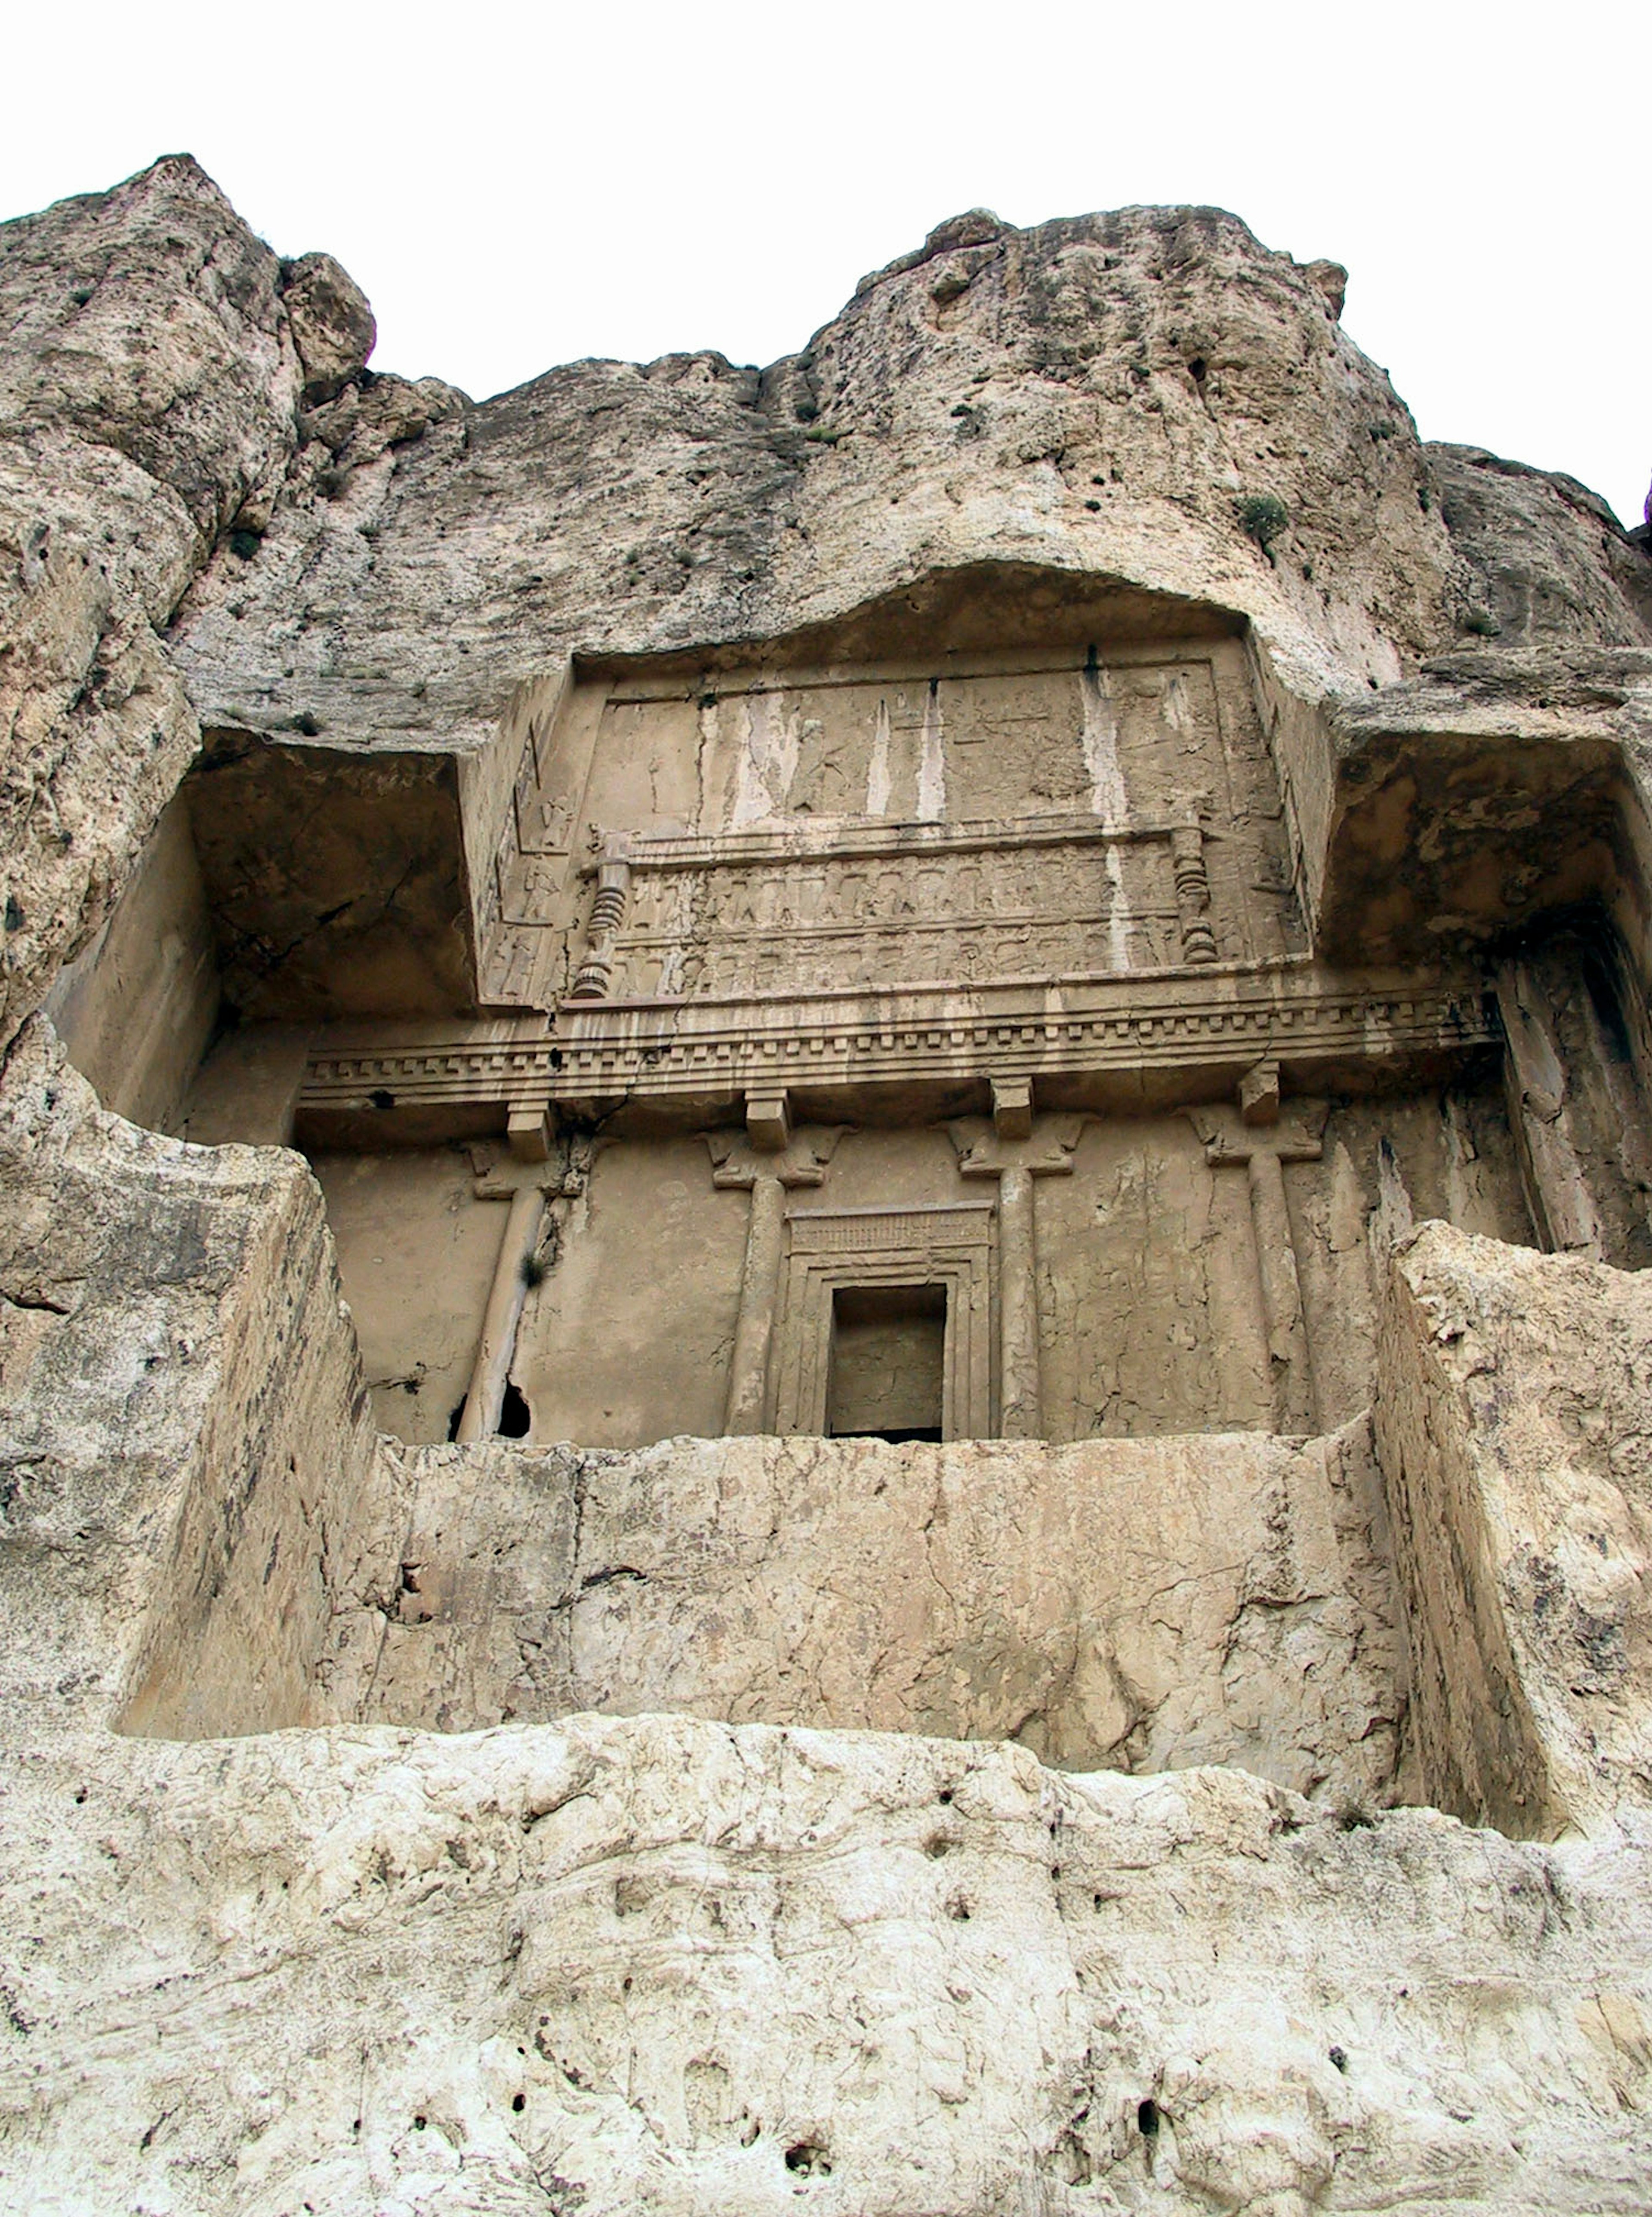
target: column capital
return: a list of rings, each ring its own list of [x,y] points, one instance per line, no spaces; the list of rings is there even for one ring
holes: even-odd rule
[[[583,1190],[586,1171],[576,1163],[565,1165],[546,1159],[525,1159],[513,1152],[499,1152],[495,1146],[470,1145],[465,1149],[472,1164],[473,1196],[479,1200],[510,1200],[520,1191],[536,1189],[547,1197],[576,1196]]]
[[[507,1138],[511,1155],[523,1164],[544,1164],[550,1157],[552,1137],[552,1126],[548,1100],[510,1103],[508,1111]]]
[[[1004,1141],[1022,1141],[1031,1139],[1034,1121],[1032,1082],[1027,1077],[995,1077],[990,1079],[993,1126],[998,1139]]]
[[[748,1133],[728,1129],[702,1134],[712,1163],[712,1184],[718,1189],[750,1189],[760,1178],[773,1178],[786,1188],[823,1186],[831,1158],[848,1127],[804,1127],[792,1133],[780,1150],[755,1146]]]
[[[1242,1165],[1258,1157],[1270,1157],[1282,1164],[1317,1160],[1322,1156],[1322,1133],[1330,1110],[1326,1102],[1295,1101],[1281,1109],[1277,1122],[1259,1125],[1245,1121],[1242,1111],[1224,1106],[1187,1109],[1186,1113],[1205,1148],[1206,1160],[1211,1166]]]
[[[1072,1174],[1072,1158],[1087,1118],[1082,1114],[1043,1115],[1032,1120],[1029,1133],[1024,1138],[1005,1138],[988,1118],[970,1118],[952,1122],[946,1127],[959,1159],[959,1170],[963,1176],[1002,1178],[1006,1172],[1020,1169],[1034,1176]]]
[[[761,1153],[778,1156],[785,1152],[792,1135],[788,1097],[784,1087],[768,1090],[747,1092],[745,1098],[746,1133],[752,1146]]]

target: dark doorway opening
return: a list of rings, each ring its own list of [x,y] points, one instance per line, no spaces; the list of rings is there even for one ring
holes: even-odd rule
[[[940,1442],[943,1438],[946,1288],[940,1284],[843,1286],[835,1289],[826,1430],[833,1437],[873,1437],[895,1442]]]

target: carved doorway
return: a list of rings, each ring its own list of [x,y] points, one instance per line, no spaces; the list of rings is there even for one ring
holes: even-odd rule
[[[939,1436],[943,1439],[995,1436],[994,1315],[995,1203],[987,1201],[922,1207],[796,1211],[786,1219],[787,1251],[775,1368],[775,1431],[825,1436],[833,1426],[834,1351],[840,1315],[852,1330],[889,1324],[903,1312],[913,1356],[940,1320],[941,1330]],[[855,1427],[934,1435],[936,1424]]]
[[[940,1441],[944,1433],[945,1345],[947,1301],[945,1284],[926,1283],[909,1285],[844,1285],[835,1288],[825,1432],[832,1437],[878,1437],[889,1442]]]

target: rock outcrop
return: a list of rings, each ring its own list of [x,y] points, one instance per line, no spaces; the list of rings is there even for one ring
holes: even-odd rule
[[[1645,1849],[1519,1846],[1424,1811],[1331,1815],[1242,1773],[1196,1769],[1150,1779],[1051,1775],[1021,1749],[653,1717],[435,1737],[384,1729],[166,1745],[115,1740],[40,1751],[9,1794],[6,1921],[26,1950],[8,1972],[3,2174],[16,2207],[298,2211],[826,2211],[922,2217],[1028,2208],[1062,2213],[1457,2209],[1630,2212],[1644,2208],[1652,2036]]]
[[[435,1717],[451,1730],[589,1709],[632,1714],[669,1707],[729,1720],[1013,1739],[1069,1770],[1236,1763],[1332,1804],[1392,1796],[1404,1697],[1380,1485],[1362,1421],[1347,1435],[1298,1447],[1249,1435],[1094,1442],[1059,1448],[791,1440],[674,1441],[638,1455],[488,1448],[409,1451],[411,1504],[394,1584],[394,1612],[342,1616],[330,1691],[345,1714],[403,1723]]]
[[[0,820],[6,873],[3,1037],[36,1005],[57,970],[103,918],[200,741],[188,693],[159,641],[191,583],[239,518],[273,502],[293,453],[300,368],[280,304],[280,267],[192,161],[176,157],[114,190],[0,227],[0,691],[5,738]]]
[[[200,580],[175,644],[206,723],[280,732],[306,718],[335,744],[482,738],[522,672],[565,645],[611,653],[756,641],[940,592],[958,632],[981,626],[979,565],[1008,569],[1035,601],[1094,579],[1243,609],[1312,690],[1364,690],[1414,671],[1420,657],[1478,640],[1482,611],[1505,645],[1563,633],[1573,643],[1652,642],[1644,567],[1593,495],[1466,450],[1423,448],[1390,383],[1341,334],[1328,264],[1299,268],[1219,210],[1135,209],[1016,231],[982,214],[940,226],[922,250],[872,275],[799,355],[758,372],[710,354],[572,365],[458,415],[410,443],[362,444],[340,469],[330,423],[301,452],[281,514],[250,564],[222,559]],[[1014,620],[995,599],[995,636]]]
[[[1390,1275],[1384,1393],[1378,1413],[1414,1633],[1414,1714],[1432,1801],[1475,1819],[1526,1831],[1603,1824],[1615,1808],[1648,1806],[1652,1771],[1644,1685],[1652,1659],[1648,1590],[1652,1482],[1649,1473],[1648,1385],[1652,1374],[1652,1292],[1643,1277],[1458,1236],[1437,1223],[1423,1227],[1396,1257]]]

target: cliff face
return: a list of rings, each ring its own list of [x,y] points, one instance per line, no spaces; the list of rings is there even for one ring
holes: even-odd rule
[[[1104,580],[1243,610],[1313,690],[1387,684],[1433,651],[1482,637],[1493,602],[1507,641],[1563,627],[1569,638],[1645,638],[1643,565],[1588,497],[1527,472],[1515,521],[1506,477],[1482,484],[1470,457],[1424,449],[1390,385],[1339,330],[1342,272],[1267,251],[1235,218],[1208,209],[1132,210],[1014,231],[983,214],[959,218],[872,278],[800,354],[758,373],[709,354],[570,366],[416,434],[427,403],[373,386],[314,415],[270,531],[251,559],[219,559],[180,620],[176,649],[205,719],[275,731],[306,717],[330,738],[384,740],[484,728],[518,674],[558,650],[626,652],[780,639],[906,591],[928,576],[992,563],[1056,573],[1027,588],[1048,595]]]
[[[757,373],[708,354],[569,366],[475,408],[450,386],[364,374],[372,317],[350,281],[323,256],[282,265],[187,157],[170,157],[125,185],[0,227],[0,317],[6,325],[0,500],[7,755],[0,797],[9,873],[4,1021],[14,1027],[102,917],[206,725],[413,746],[479,744],[515,686],[566,647],[623,652],[780,639],[980,565],[1012,565],[1036,602],[1107,581],[1241,610],[1310,695],[1385,686],[1450,645],[1648,642],[1650,566],[1581,488],[1464,449],[1424,448],[1391,386],[1338,329],[1342,273],[1270,252],[1218,210],[1134,210],[1014,230],[982,214],[958,218],[872,278],[800,354]]]
[[[0,228],[0,849],[6,878],[0,1084],[0,1700],[9,1761],[0,1902],[0,2201],[91,2212],[831,2212],[844,2217],[1644,2208],[1652,2177],[1652,1861],[1646,1844],[1647,1306],[1638,1276],[1432,1228],[1386,1252],[1376,1440],[1409,1534],[1393,1580],[1367,1436],[970,1445],[664,1442],[645,1452],[391,1446],[377,1436],[315,1182],[289,1151],[189,1146],[105,1113],[37,1010],[108,914],[202,742],[274,741],[318,817],[343,788],[323,758],[376,753],[329,864],[348,880],[375,830],[406,860],[408,760],[485,756],[510,701],[564,656],[875,657],[916,622],[942,645],[1035,642],[1067,615],[1148,639],[1197,606],[1254,643],[1273,756],[1289,776],[1307,896],[1358,956],[1461,940],[1510,917],[1621,880],[1630,961],[1648,957],[1631,793],[1652,744],[1652,564],[1585,489],[1469,448],[1433,448],[1338,324],[1342,272],[1271,253],[1219,211],[1141,208],[1016,230],[970,213],[871,278],[800,354],[759,373],[708,354],[568,366],[490,402],[371,372],[368,305],[325,255],[281,262],[179,157],[116,188]],[[1250,1761],[1291,1720],[1298,1758],[1274,1781],[1227,1768],[1072,1777],[992,1737],[1037,1718],[1052,1762],[1141,1744],[1166,1764]],[[1364,1799],[1405,1793],[1556,1837],[1519,1840]],[[1514,1115],[1558,1131],[1563,1102],[1516,1071]],[[1037,1466],[1061,1513],[1034,1531],[1013,1489]],[[1340,1256],[1365,1237],[1351,1203],[1328,1226]],[[1452,1708],[1475,1689],[1471,1763]],[[1121,1656],[1154,1697],[1126,1709]]]
[[[0,707],[6,749],[0,775],[0,830],[8,876],[3,1029],[8,1034],[39,1000],[59,966],[99,923],[199,744],[199,729],[182,683],[158,641],[187,590],[244,504],[278,485],[293,453],[300,371],[290,324],[280,304],[280,267],[192,161],[174,157],[117,188],[0,228]]]
[[[622,653],[844,634],[845,620],[917,590],[965,636],[984,622],[967,581],[996,568],[991,624],[1107,586],[1217,603],[1244,614],[1305,695],[1365,694],[1445,649],[1649,642],[1652,567],[1582,488],[1464,449],[1422,448],[1393,388],[1339,330],[1342,272],[1267,251],[1236,218],[1209,209],[1136,209],[1014,230],[982,213],[956,219],[873,277],[801,353],[759,373],[707,354],[571,365],[477,407],[449,386],[364,373],[372,316],[348,278],[323,255],[285,265],[250,234],[193,162],[172,157],[125,185],[0,227],[0,316],[6,328],[0,488],[6,762],[0,791],[10,885],[4,1004],[13,1028],[101,919],[207,725],[364,745],[478,745],[515,686],[568,648]]]
[[[1047,567],[1250,608],[1333,670],[1384,676],[1440,635],[1450,545],[1439,516],[1421,501],[1424,472],[1409,420],[1387,383],[1339,333],[1335,277],[1266,252],[1235,219],[1212,211],[1136,211],[1014,232],[984,216],[960,218],[872,279],[800,355],[757,373],[706,355],[562,368],[391,453],[361,423],[354,398],[317,418],[281,512],[254,562],[204,577],[180,628],[180,653],[208,719],[275,722],[307,712],[330,734],[444,730],[491,713],[517,668],[569,645],[616,652],[772,638],[834,620],[940,571],[989,561]],[[1270,497],[1284,507],[1272,562],[1241,527],[1239,503]]]

